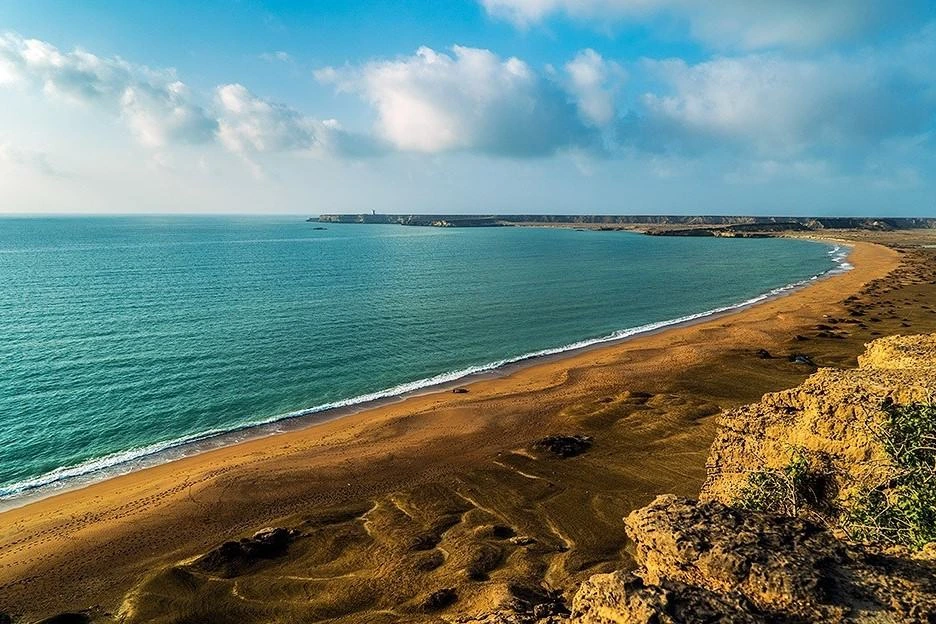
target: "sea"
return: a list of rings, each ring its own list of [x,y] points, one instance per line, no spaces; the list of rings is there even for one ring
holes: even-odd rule
[[[845,247],[805,240],[655,237],[620,231],[581,231],[557,228],[442,228],[306,222],[302,217],[135,216],[131,217],[0,217],[0,503],[11,504],[202,450],[328,417],[341,408],[387,399],[539,357],[619,339],[747,305],[848,267]]]

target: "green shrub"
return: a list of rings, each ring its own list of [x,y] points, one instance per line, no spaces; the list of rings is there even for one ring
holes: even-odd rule
[[[796,517],[805,505],[815,501],[816,495],[814,484],[816,480],[810,470],[810,465],[801,448],[789,446],[790,459],[788,464],[779,469],[765,469],[749,473],[747,481],[738,498],[738,506],[744,509],[773,512]]]
[[[847,533],[855,540],[903,545],[913,548],[919,548],[936,539],[936,405],[917,403],[902,406],[888,402],[883,407],[886,416],[881,427],[874,431],[875,438],[881,443],[893,464],[893,472],[886,481],[864,491],[855,498],[844,515],[842,524]]]

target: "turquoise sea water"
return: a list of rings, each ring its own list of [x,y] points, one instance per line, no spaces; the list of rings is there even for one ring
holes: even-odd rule
[[[83,218],[0,218],[0,499],[61,486],[106,467],[125,467],[187,440],[418,387],[531,354],[628,334],[627,330],[730,306],[836,268],[837,252],[827,245],[803,241],[648,237],[629,233],[530,228],[444,229],[380,225],[331,225],[323,232],[297,218],[87,217]]]

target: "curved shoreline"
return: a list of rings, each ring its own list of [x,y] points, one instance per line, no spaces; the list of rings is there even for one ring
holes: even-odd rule
[[[817,237],[809,240],[831,247],[828,252],[835,266],[814,276],[775,288],[740,302],[674,318],[621,329],[601,337],[584,339],[565,345],[541,350],[401,384],[374,392],[287,413],[225,429],[214,429],[190,436],[117,452],[58,469],[5,486],[0,486],[0,513],[121,476],[249,441],[300,430],[372,409],[404,401],[410,398],[444,391],[481,380],[503,377],[528,367],[569,357],[672,329],[719,318],[795,292],[816,282],[853,269],[848,260],[854,245],[846,241]]]
[[[483,536],[471,528],[499,516],[523,534],[533,534],[542,545],[527,553],[548,571],[550,584],[575,583],[582,563],[622,566],[626,556],[619,519],[663,491],[695,496],[705,476],[704,466],[719,410],[755,401],[763,394],[799,384],[813,369],[789,362],[787,356],[805,349],[822,365],[851,366],[872,329],[900,331],[899,321],[882,321],[840,340],[798,341],[798,334],[814,334],[816,324],[847,313],[845,300],[901,266],[900,254],[881,245],[857,241],[850,257],[855,269],[745,309],[530,363],[472,381],[465,395],[434,391],[378,406],[297,431],[252,440],[105,480],[0,513],[0,595],[6,596],[6,609],[30,621],[98,604],[105,613],[119,613],[152,577],[192,560],[222,543],[270,526],[322,527],[325,548],[333,519],[354,516],[351,524],[369,544],[367,516],[374,510],[383,529],[403,532],[391,541],[348,554],[349,576],[335,577],[320,597],[341,595],[358,605],[362,578],[379,585],[377,592],[424,591],[428,577],[401,577],[388,571],[406,549],[414,520],[405,513],[406,501],[420,496],[420,507],[445,514],[453,503],[474,519],[457,533],[467,549]],[[570,461],[531,457],[530,444],[546,435],[579,432],[595,437],[596,445],[585,456]],[[445,568],[467,597],[489,585],[464,582],[463,558]],[[303,558],[280,562],[300,575],[329,574]],[[913,309],[914,330],[936,327],[936,315]],[[863,295],[864,306],[876,301],[888,305],[879,286]],[[895,277],[901,284],[913,283],[913,264]],[[522,574],[512,557],[503,579]],[[757,349],[768,349],[774,358],[760,359]],[[309,553],[319,552],[311,537]],[[553,548],[573,542],[572,550]]]

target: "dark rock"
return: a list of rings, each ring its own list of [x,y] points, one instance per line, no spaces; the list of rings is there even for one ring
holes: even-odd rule
[[[228,576],[235,576],[243,569],[258,561],[275,558],[285,553],[289,545],[298,535],[298,531],[284,528],[266,528],[257,532],[250,538],[244,538],[239,541],[229,541],[224,543],[219,547],[209,552],[197,560],[194,565],[200,569]]]
[[[503,561],[504,552],[501,546],[488,542],[474,546],[470,554],[470,560],[466,568],[466,573],[469,579],[475,581],[483,581],[488,580],[490,572],[496,569]]]
[[[565,603],[561,591],[553,590],[547,588],[516,584],[511,584],[508,588],[512,598],[508,605],[511,611],[519,617],[518,622],[531,622],[530,618],[538,622],[565,622],[565,618],[548,620],[545,618],[567,616],[570,612]]]
[[[415,560],[414,565],[414,569],[424,572],[428,572],[436,569],[442,566],[445,562],[445,556],[438,550],[430,550],[414,555]]]
[[[534,443],[534,448],[550,452],[562,458],[567,458],[576,456],[585,452],[592,446],[593,441],[590,436],[580,435],[555,435],[548,436]]]
[[[756,352],[756,356],[761,359],[770,359],[773,357],[772,356],[768,350],[764,349],[760,349]]]
[[[439,536],[433,533],[423,533],[414,537],[410,543],[409,550],[414,551],[432,550],[441,540]]]
[[[811,366],[816,366],[812,359],[808,355],[799,353],[793,353],[788,356],[788,360],[793,363],[797,364],[801,364]]]
[[[511,527],[503,525],[494,525],[491,531],[493,536],[498,539],[507,539],[515,536],[515,531]]]
[[[455,603],[458,598],[455,588],[444,588],[436,591],[425,598],[422,604],[422,609],[427,612],[441,610]]]

